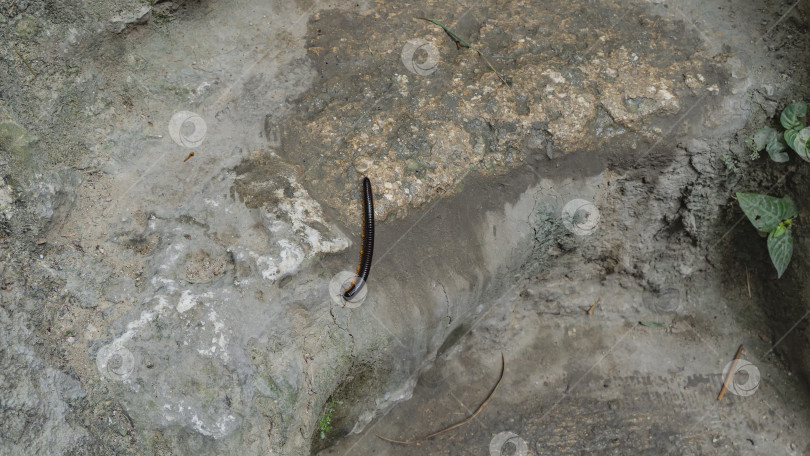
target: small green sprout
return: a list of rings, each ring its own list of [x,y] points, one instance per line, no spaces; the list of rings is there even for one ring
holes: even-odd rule
[[[318,424],[318,428],[320,429],[320,437],[322,440],[326,438],[327,433],[328,433],[332,430],[331,423],[332,418],[335,411],[334,405],[340,405],[343,403],[339,401],[334,401],[330,400],[324,410],[320,416]]]
[[[731,156],[727,154],[721,156],[721,159],[725,166],[727,170],[735,174],[739,174],[739,170],[738,168],[735,164]]]

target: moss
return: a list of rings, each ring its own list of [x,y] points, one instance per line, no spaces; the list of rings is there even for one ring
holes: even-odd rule
[[[37,20],[34,16],[28,14],[24,14],[17,22],[15,28],[17,35],[22,38],[31,38],[35,36],[39,30],[40,26]]]
[[[385,367],[381,364],[366,362],[360,362],[352,365],[348,372],[329,398],[325,402],[318,419],[311,438],[311,446],[313,454],[331,446],[351,431],[358,417],[366,408],[367,404],[362,402],[363,398],[369,398],[381,390],[382,379],[388,379],[390,367]],[[328,416],[329,420],[329,431],[321,438],[321,419]]]
[[[34,146],[39,140],[36,136],[32,134],[9,116],[0,113],[0,150],[4,150],[10,152],[17,165],[32,169],[36,169],[36,161],[34,157]]]

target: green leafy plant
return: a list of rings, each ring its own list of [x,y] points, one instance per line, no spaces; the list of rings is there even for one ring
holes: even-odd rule
[[[327,404],[319,419],[318,426],[320,430],[320,439],[325,439],[328,432],[330,432],[332,428],[331,425],[331,421],[335,410],[334,405],[342,405],[342,402],[330,400]]]
[[[734,174],[739,174],[739,169],[735,164],[731,156],[731,155],[726,154],[721,156],[721,160],[724,164],[727,170],[728,171]]]
[[[785,131],[781,134],[774,128],[767,126],[760,128],[754,135],[750,142],[752,153],[752,158],[758,157],[758,152],[765,149],[773,161],[780,163],[788,161],[789,157],[786,148],[791,148],[803,159],[810,161],[810,127],[806,127],[807,113],[807,102],[798,102],[787,105],[780,115],[780,122]]]
[[[753,225],[760,231],[768,234],[767,245],[770,256],[780,278],[786,269],[792,256],[794,244],[792,234],[794,219],[799,214],[795,204],[789,196],[779,198],[753,193],[736,193],[741,208]]]

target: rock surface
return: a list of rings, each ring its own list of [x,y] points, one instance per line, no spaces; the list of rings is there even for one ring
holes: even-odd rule
[[[805,320],[810,294],[804,279],[809,253],[806,235],[798,230],[794,263],[778,282],[763,244],[731,198],[736,190],[795,194],[801,220],[808,219],[810,166],[793,156],[787,165],[751,160],[745,139],[794,99],[807,98],[807,4],[752,7],[705,2],[504,2],[469,6],[372,2],[160,2],[120,1],[42,3],[16,0],[2,13],[0,95],[0,454],[70,454],[414,454],[376,439],[375,431],[402,439],[445,426],[476,408],[477,393],[491,387],[500,350],[509,359],[505,383],[481,419],[419,451],[485,454],[495,435],[520,437],[534,454],[660,452],[731,454],[808,452],[805,381],[810,371]],[[353,274],[360,235],[360,178],[372,178],[378,219],[373,271],[362,301],[345,304],[336,294]],[[712,406],[723,367],[742,340],[747,358],[765,374],[753,406],[742,394]],[[437,18],[482,52],[460,47],[439,26],[412,16]]]

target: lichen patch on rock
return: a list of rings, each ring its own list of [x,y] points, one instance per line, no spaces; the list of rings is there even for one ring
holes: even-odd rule
[[[457,47],[442,29],[424,20],[412,19],[403,4],[378,4],[374,15],[348,17],[338,12],[323,12],[310,20],[309,57],[321,75],[314,88],[297,99],[299,107],[285,133],[279,154],[306,167],[315,197],[338,209],[345,223],[357,225],[353,188],[361,175],[369,176],[379,193],[378,218],[406,215],[409,210],[456,192],[458,184],[468,173],[499,174],[523,165],[528,156],[539,152],[554,158],[580,150],[598,155],[616,135],[659,140],[667,132],[659,126],[681,111],[685,100],[704,95],[725,76],[712,60],[698,49],[696,36],[684,28],[683,22],[657,17],[653,21],[639,15],[639,28],[613,27],[610,21],[636,13],[633,6],[596,2],[585,8],[577,4],[532,2],[480,8],[475,15],[451,8],[431,12],[488,56],[497,72],[512,83],[507,86],[473,50]],[[400,52],[408,39],[419,39],[420,46],[430,52],[411,56],[425,66],[432,51],[440,55],[435,67],[416,73],[401,63]],[[340,70],[350,64],[358,76],[346,79]],[[396,36],[388,35],[386,25],[395,22],[400,30]],[[520,14],[526,10],[542,10],[544,14]]]

